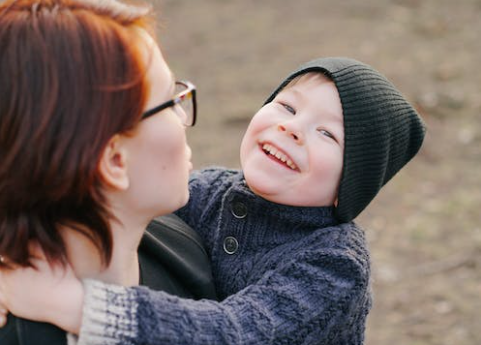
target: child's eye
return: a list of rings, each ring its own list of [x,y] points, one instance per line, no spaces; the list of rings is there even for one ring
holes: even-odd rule
[[[281,103],[282,106],[289,112],[294,115],[296,114],[296,110],[289,105],[284,103]]]
[[[336,140],[336,139],[333,134],[326,130],[322,129],[318,129],[319,133],[320,133],[325,136],[330,138],[331,139]]]

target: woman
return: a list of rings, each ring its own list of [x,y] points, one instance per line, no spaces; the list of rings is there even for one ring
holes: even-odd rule
[[[151,223],[146,234],[145,229],[154,217],[167,214],[184,205],[189,198],[188,185],[191,152],[186,142],[185,127],[195,123],[195,88],[188,82],[176,82],[151,34],[152,30],[148,8],[130,6],[111,0],[6,0],[0,6],[0,149],[2,160],[0,168],[0,267],[12,269],[36,265],[35,253],[43,252],[51,265],[61,266],[68,263],[79,278],[94,278],[127,286],[142,284],[184,297],[195,298],[214,297],[207,260],[195,234],[187,231],[179,221],[171,218]],[[67,342],[65,333],[53,326],[10,317],[7,326],[0,330],[0,344],[62,344]],[[171,251],[179,247],[183,248],[183,256]]]

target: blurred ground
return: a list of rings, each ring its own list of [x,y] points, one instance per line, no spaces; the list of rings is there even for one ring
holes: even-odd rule
[[[213,164],[238,167],[238,150],[243,132],[250,118],[275,86],[298,64],[319,56],[349,56],[371,64],[390,78],[422,114],[429,128],[424,147],[416,159],[391,182],[357,221],[366,227],[372,253],[375,302],[369,319],[366,344],[453,345],[481,344],[481,196],[479,172],[481,168],[481,49],[481,0],[340,0],[336,1],[318,0],[199,0],[152,0],[163,25],[158,34],[166,56],[176,76],[190,79],[198,86],[200,105],[199,123],[189,133],[196,168]]]

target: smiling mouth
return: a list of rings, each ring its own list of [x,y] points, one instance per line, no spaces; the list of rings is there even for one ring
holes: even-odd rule
[[[280,163],[289,168],[292,170],[298,170],[297,166],[294,163],[288,156],[273,146],[269,144],[266,143],[262,145],[262,149],[266,155],[270,156],[270,157],[275,159]]]

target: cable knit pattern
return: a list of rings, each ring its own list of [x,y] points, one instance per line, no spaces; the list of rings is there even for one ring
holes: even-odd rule
[[[247,188],[242,173],[238,171],[213,168],[193,174],[190,184],[191,200],[179,213],[203,238],[212,262],[214,277],[221,301],[179,299],[162,292],[155,292],[143,287],[116,289],[106,284],[96,283],[88,288],[80,344],[173,344],[177,345],[208,344],[317,344],[354,345],[363,343],[366,318],[371,305],[369,257],[363,231],[354,223],[337,224],[332,208],[294,207],[274,204],[258,197]],[[136,321],[128,322],[123,317],[136,317]]]

